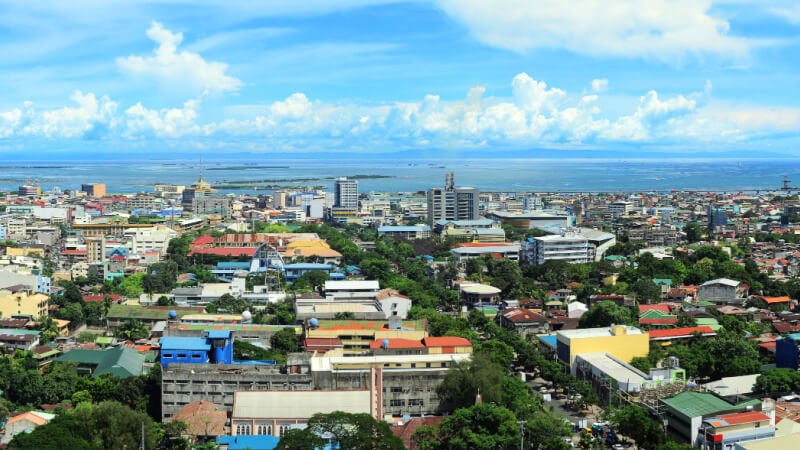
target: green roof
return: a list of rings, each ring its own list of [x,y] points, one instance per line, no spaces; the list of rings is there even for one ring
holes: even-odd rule
[[[671,279],[655,278],[651,280],[658,285],[663,284],[667,286],[671,286],[672,279],[671,281]]]
[[[167,320],[169,317],[169,309],[149,309],[143,306],[115,304],[111,306],[108,315],[108,319],[119,319],[124,320],[128,319],[151,320]],[[185,311],[177,309],[176,311],[179,318],[187,314],[193,314],[197,312],[193,311]]]
[[[95,339],[95,343],[103,345],[109,345],[112,343],[113,339],[112,337],[99,336]]]
[[[317,322],[320,329],[332,329],[336,328],[345,329],[362,329],[379,330],[384,329],[384,325],[388,327],[388,321],[384,320],[378,320],[374,321],[368,320],[351,320],[347,319],[339,320],[332,320],[322,319]],[[426,324],[424,320],[405,320],[401,322],[404,329],[419,330],[426,330]]]
[[[651,309],[643,312],[639,314],[639,319],[673,319],[678,317],[676,315],[669,314],[659,310]]]
[[[143,371],[144,355],[132,349],[121,346],[103,350],[74,349],[57,358],[56,361],[71,361],[79,364],[96,366],[92,376],[95,378],[107,373],[123,378],[140,375]]]
[[[34,354],[34,358],[37,359],[43,359],[56,354],[60,354],[62,352],[61,351],[57,349],[53,349],[44,353],[36,354]]]
[[[628,259],[624,256],[620,255],[610,255],[605,257],[606,260],[613,261],[627,260]]]
[[[210,329],[217,330],[254,331],[279,331],[287,327],[283,326],[274,326],[258,324],[222,324],[214,323],[212,324],[181,324],[177,326],[177,329],[184,330],[206,330]],[[302,333],[302,326],[299,325],[294,327],[296,334],[301,335]]]
[[[695,318],[697,326],[707,326],[711,328],[715,332],[723,328],[718,322],[716,318]]]
[[[707,392],[685,391],[673,397],[660,399],[667,405],[688,417],[706,416],[728,411],[744,409],[748,406],[760,405],[761,401],[756,399],[736,404],[731,404],[713,394]]]

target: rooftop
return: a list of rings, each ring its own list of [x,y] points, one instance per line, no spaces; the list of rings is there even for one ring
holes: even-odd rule
[[[339,390],[331,391],[313,390],[309,391],[295,390],[293,391],[239,391],[234,393],[234,403],[232,415],[235,419],[242,418],[263,418],[286,419],[309,418],[315,414],[342,411],[350,413],[370,413],[370,390]]]
[[[198,337],[164,337],[159,340],[162,351],[177,350],[194,350],[207,351],[211,349],[211,347],[206,338]]]
[[[557,336],[562,336],[568,339],[592,338],[613,336],[615,335],[611,327],[603,327],[599,328],[576,329],[572,330],[562,330],[557,332]],[[620,325],[620,327],[624,328],[627,335],[634,335],[643,334],[643,331],[635,327]]]
[[[662,398],[661,401],[688,417],[706,416],[722,412],[745,408],[748,406],[760,405],[761,401],[757,399],[744,402],[734,405],[727,402],[711,393],[706,392],[686,391],[670,398]]]

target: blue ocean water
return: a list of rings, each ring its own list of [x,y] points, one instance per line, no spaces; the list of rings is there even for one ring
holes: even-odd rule
[[[784,175],[800,183],[800,160],[660,160],[538,159],[483,159],[404,161],[374,160],[337,160],[326,158],[318,160],[300,159],[269,160],[265,161],[215,160],[204,164],[203,179],[213,184],[236,180],[285,180],[301,178],[327,178],[358,175],[385,175],[389,178],[359,180],[360,192],[379,191],[415,191],[443,185],[446,172],[455,172],[456,185],[474,187],[488,191],[623,191],[712,190],[770,190],[781,187]],[[0,162],[0,190],[14,190],[26,180],[37,181],[45,192],[56,186],[63,190],[80,188],[81,183],[107,183],[107,192],[124,193],[151,191],[154,184],[167,183],[188,185],[197,180],[201,171],[198,160],[118,161],[49,161]],[[218,170],[224,167],[247,166],[282,166],[267,168],[262,167],[245,170]],[[286,182],[293,185],[333,185],[331,180],[304,183]],[[242,190],[228,190],[222,192],[237,192],[262,193],[266,191]]]

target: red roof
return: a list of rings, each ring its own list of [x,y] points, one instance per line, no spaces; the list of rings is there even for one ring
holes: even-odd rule
[[[728,425],[736,425],[760,421],[767,421],[771,418],[762,412],[753,411],[751,412],[746,412],[730,414],[715,417],[718,419],[724,420]]]
[[[763,300],[767,303],[769,304],[786,303],[790,302],[791,300],[789,296],[774,297],[756,296],[755,297],[755,298],[759,298]]]
[[[61,252],[61,254],[68,255],[86,255],[88,251],[84,250],[65,250]]]
[[[485,247],[499,247],[514,246],[518,244],[511,243],[460,243],[455,247],[472,247],[476,248]]]
[[[692,327],[668,329],[647,331],[651,339],[655,338],[676,337],[688,336],[696,332],[703,334],[716,333],[709,326],[702,326],[698,327]]]
[[[674,324],[678,322],[678,318],[655,318],[653,319],[639,319],[639,324],[664,325]]]
[[[457,337],[446,336],[444,337],[427,337],[422,340],[426,347],[445,347],[468,346],[472,346],[471,342],[465,338]]]
[[[776,352],[776,341],[771,341],[767,342],[759,343],[758,346],[774,352],[775,350]]]
[[[188,255],[191,256],[195,254],[208,254],[222,256],[243,256],[241,255],[252,257],[257,250],[257,247],[233,247],[231,248],[202,248],[191,251]]]
[[[304,348],[308,351],[325,351],[330,350],[335,348],[339,348],[343,346],[341,339],[335,338],[306,338],[304,341]]]
[[[212,236],[206,235],[202,235],[204,236],[200,236],[193,241],[190,245],[193,247],[198,246],[196,247],[201,247],[203,246],[212,244],[214,242],[214,238]]]
[[[671,312],[669,305],[665,304],[640,304],[639,309],[640,313],[646,311],[655,310],[664,312],[668,314]]]
[[[393,338],[384,340],[388,341],[388,349],[406,349],[421,348],[425,348],[421,341],[415,340],[396,338]],[[382,340],[377,340],[370,343],[370,348],[373,349],[382,348]]]

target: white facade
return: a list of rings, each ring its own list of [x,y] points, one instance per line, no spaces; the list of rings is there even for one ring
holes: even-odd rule
[[[345,178],[337,178],[335,182],[334,190],[335,194],[335,200],[334,207],[354,211],[358,211],[358,180],[349,180]]]
[[[587,238],[582,235],[568,232],[562,234],[537,237],[528,239],[522,242],[522,252],[523,258],[527,263],[536,265],[541,264],[549,260],[563,260],[569,263],[581,263],[590,262],[590,246]]]
[[[142,254],[148,251],[155,250],[161,254],[165,254],[168,247],[169,241],[173,238],[177,237],[177,233],[169,228],[157,228],[136,229],[131,229],[125,230],[124,234],[128,239],[126,247],[131,254]]]

